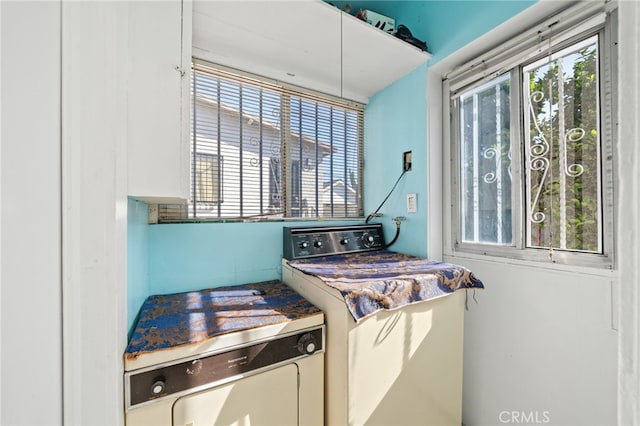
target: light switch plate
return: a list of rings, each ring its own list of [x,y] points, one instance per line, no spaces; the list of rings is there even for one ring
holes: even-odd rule
[[[415,193],[411,193],[407,194],[407,212],[410,213],[416,213],[417,211],[417,194]]]

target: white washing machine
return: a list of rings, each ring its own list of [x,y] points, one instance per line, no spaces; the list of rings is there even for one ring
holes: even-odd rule
[[[348,273],[350,268],[366,270],[367,266],[354,263],[355,254],[385,248],[381,225],[316,228],[285,228],[284,240],[283,281],[325,312],[327,332],[325,379],[325,416],[327,425],[461,425],[463,346],[463,324],[465,304],[465,292],[461,291],[391,310],[381,310],[357,322],[347,307],[343,295],[320,278],[290,265],[292,259],[314,258],[316,268],[337,268],[337,275]],[[342,259],[339,265],[316,263],[332,258],[335,253]]]
[[[137,325],[124,356],[125,366],[125,421],[128,426],[143,425],[165,426],[174,425],[322,425],[324,421],[324,316],[322,312],[280,281],[265,282],[169,295],[150,296],[142,307]]]

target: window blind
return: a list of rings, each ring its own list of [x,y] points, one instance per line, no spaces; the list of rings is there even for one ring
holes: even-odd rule
[[[191,77],[192,120],[191,127],[191,197],[187,208],[171,208],[159,209],[159,221],[192,220],[219,220],[277,218],[339,218],[362,217],[363,141],[363,119],[364,105],[265,79],[245,73],[194,60]]]

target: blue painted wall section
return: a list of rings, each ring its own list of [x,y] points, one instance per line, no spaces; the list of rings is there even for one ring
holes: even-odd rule
[[[247,222],[245,223],[192,223],[149,226],[149,272],[150,294],[162,294],[195,290],[206,288],[255,282],[281,278],[282,240],[283,226],[300,226],[317,225],[317,222]],[[335,224],[349,222],[329,222]]]
[[[372,97],[365,111],[365,212],[372,212],[384,198],[401,172],[402,151],[413,151],[413,170],[407,173],[381,211],[386,215],[378,220],[383,224],[387,238],[392,238],[395,228],[392,218],[396,216],[407,216],[407,221],[402,224],[400,237],[393,250],[421,256],[430,256],[427,244],[427,201],[428,174],[427,143],[441,143],[441,141],[427,141],[427,96],[426,81],[427,67],[457,50],[534,3],[530,1],[369,1],[351,3],[354,8],[367,8],[395,18],[397,23],[405,23],[416,37],[427,41],[432,58],[426,66],[422,66]],[[417,193],[418,207],[416,214],[408,214],[406,208],[406,193]]]
[[[527,8],[536,2],[529,0],[500,0],[496,1],[477,0],[473,1],[432,1],[422,2],[404,1],[399,11],[410,28],[415,28],[418,33],[427,40],[430,50],[433,54],[430,64],[437,62]]]
[[[406,173],[380,211],[384,216],[371,221],[383,224],[386,240],[390,241],[395,234],[396,226],[392,219],[398,216],[404,216],[408,219],[401,224],[401,233],[398,240],[391,249],[419,256],[427,256],[426,233],[427,226],[425,193],[427,176],[426,163],[426,66],[422,66],[373,97],[365,110],[365,192],[364,197],[366,214],[373,212],[387,195],[402,172],[403,152],[412,151],[413,166],[411,171]],[[407,214],[406,205],[406,193],[418,193],[418,208],[416,214]]]
[[[196,223],[190,224],[156,225],[149,227],[149,252],[150,286],[151,294],[160,294],[261,281],[279,278],[281,274],[282,242],[282,223]]]
[[[127,291],[127,322],[130,332],[138,312],[139,308],[150,293],[149,280],[148,258],[149,252],[149,244],[148,207],[146,203],[129,198],[128,203],[127,244],[127,278],[128,282]]]
[[[402,24],[408,27],[414,37],[427,42],[429,52],[433,54],[432,64],[448,55],[535,3],[531,0],[439,0],[417,1],[413,0],[405,1],[374,0],[362,1],[331,1],[327,1],[343,10],[346,4],[351,4],[351,14],[354,15],[359,9],[368,9],[395,19],[397,25]]]

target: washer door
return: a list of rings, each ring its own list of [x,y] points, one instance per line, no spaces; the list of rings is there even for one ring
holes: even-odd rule
[[[228,425],[242,426],[257,425],[268,425],[281,426],[298,424],[298,366],[293,363],[217,387],[179,398],[175,403],[173,409],[173,426]]]

